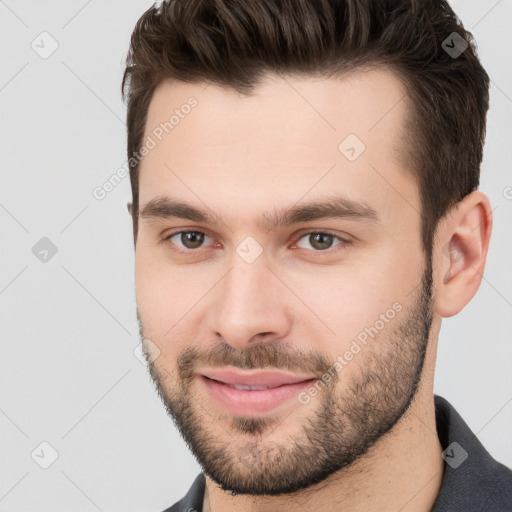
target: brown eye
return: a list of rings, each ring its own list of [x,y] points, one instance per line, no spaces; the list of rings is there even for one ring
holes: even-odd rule
[[[192,250],[200,248],[204,241],[205,237],[209,238],[205,233],[197,231],[180,231],[182,232],[175,233],[168,236],[165,240],[177,245],[180,249],[181,248]],[[171,241],[174,237],[179,241]]]
[[[182,232],[180,240],[186,248],[193,249],[200,247],[204,239],[204,233],[196,232]]]
[[[316,251],[324,251],[333,247],[333,244],[334,239],[338,239],[340,243],[334,245],[334,246],[339,245],[344,242],[341,238],[335,235],[329,233],[323,232],[310,232],[302,236],[299,241],[303,239],[307,239],[307,241],[310,245]],[[301,246],[298,242],[299,247],[308,249],[308,247]]]

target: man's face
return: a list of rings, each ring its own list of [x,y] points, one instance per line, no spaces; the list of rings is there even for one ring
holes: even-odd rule
[[[156,91],[150,105],[145,133],[157,142],[142,162],[140,176],[140,212],[136,251],[136,287],[139,324],[147,348],[151,374],[170,415],[207,475],[224,488],[240,493],[273,494],[290,493],[317,483],[361,456],[400,419],[417,390],[432,318],[430,277],[433,269],[422,251],[420,232],[420,201],[417,186],[401,163],[405,94],[398,79],[388,71],[372,71],[337,80],[268,78],[252,98],[206,84],[164,83]],[[234,390],[226,384],[214,383],[203,376],[215,369],[233,369],[246,376],[258,370],[281,371],[313,380],[288,388],[287,398],[277,400],[277,391]],[[333,217],[305,216],[319,211],[311,208],[299,215],[286,215],[274,226],[281,212],[316,203],[323,205],[335,198],[345,197],[344,211]],[[174,218],[163,198],[202,210],[212,219],[188,218],[183,207]],[[162,132],[162,125],[174,114],[172,129]]]

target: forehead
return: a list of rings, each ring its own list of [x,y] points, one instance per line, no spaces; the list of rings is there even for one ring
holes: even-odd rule
[[[191,84],[174,80],[163,81],[155,90],[148,111],[145,134],[149,135],[158,126],[169,121],[175,113],[165,136],[172,132],[174,140],[188,139],[192,136],[204,145],[226,144],[250,146],[252,141],[256,144],[267,138],[270,144],[271,135],[280,135],[276,143],[322,142],[314,135],[320,135],[329,146],[348,133],[355,133],[364,141],[369,143],[388,135],[388,128],[401,128],[405,111],[406,95],[403,84],[396,73],[389,69],[377,68],[368,70],[358,70],[342,77],[329,79],[309,76],[279,77],[269,74],[249,96],[231,89],[203,82]],[[196,106],[188,107],[192,99]]]
[[[268,75],[250,96],[213,84],[164,81],[155,91],[148,110],[144,140],[152,139],[155,145],[141,161],[139,201],[141,205],[157,196],[177,194],[190,199],[219,197],[217,205],[225,208],[260,203],[264,196],[271,204],[283,204],[283,196],[288,197],[287,205],[308,194],[333,192],[333,188],[356,200],[374,197],[381,202],[385,200],[384,181],[396,189],[390,195],[409,195],[411,201],[416,202],[411,186],[409,173],[403,173],[404,137],[404,122],[407,111],[407,98],[402,82],[391,70],[374,69],[366,71],[358,71],[340,78],[327,78],[297,76],[280,77]]]

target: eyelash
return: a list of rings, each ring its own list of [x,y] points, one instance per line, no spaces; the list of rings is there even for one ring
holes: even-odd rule
[[[337,250],[341,250],[352,242],[327,230],[317,231],[319,230],[312,230],[301,233],[294,244],[295,245],[303,238],[315,234],[327,235],[339,240],[341,242],[334,246],[324,250],[305,249],[298,247],[301,249],[320,254],[330,254],[334,251],[337,251],[336,246],[341,248]],[[199,252],[203,247],[195,249],[186,249],[176,248],[176,245],[169,241],[170,239],[177,235],[185,233],[196,233],[203,234],[211,238],[207,233],[197,230],[184,230],[180,231],[174,232],[165,237],[162,241],[164,243],[169,242],[174,246],[173,250],[182,254],[189,254],[193,252]]]

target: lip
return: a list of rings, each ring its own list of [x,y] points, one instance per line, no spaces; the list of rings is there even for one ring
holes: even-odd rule
[[[242,372],[231,369],[209,369],[201,372],[203,376],[223,383],[237,385],[256,386],[272,388],[280,386],[294,384],[308,380],[316,378],[310,375],[298,375],[293,373],[278,371],[271,371],[259,370],[248,372]]]
[[[229,372],[229,376],[223,373],[223,378],[234,382],[228,383],[210,378],[204,374],[198,376],[209,394],[215,401],[231,414],[241,416],[252,416],[269,412],[296,397],[304,389],[310,386],[317,379],[313,378],[275,372],[260,372],[248,374],[244,374]],[[264,390],[241,390],[233,388],[228,384],[260,386],[274,386]],[[214,372],[208,372],[209,376]]]

